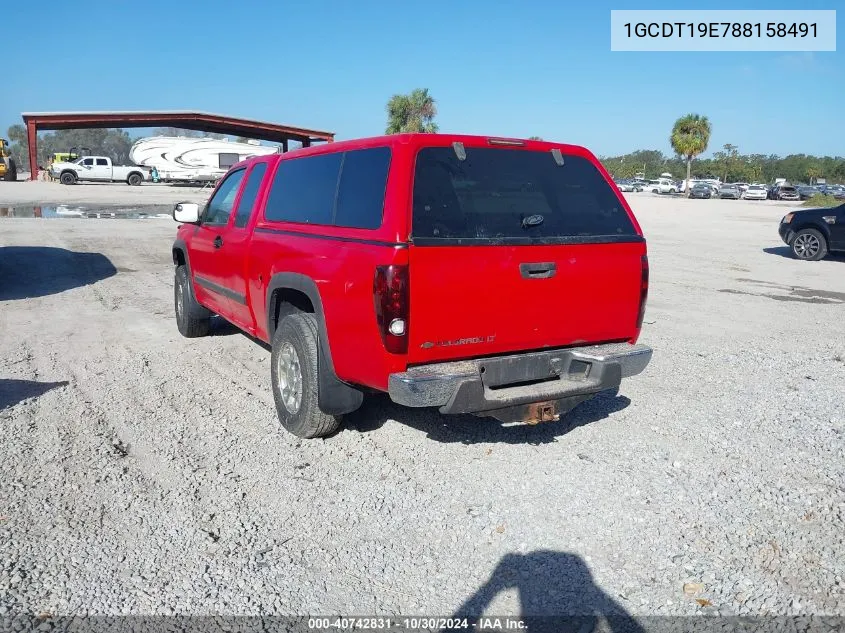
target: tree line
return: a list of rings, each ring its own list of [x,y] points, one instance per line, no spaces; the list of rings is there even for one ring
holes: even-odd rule
[[[804,154],[793,154],[785,156],[739,153],[737,146],[728,144],[709,158],[698,158],[691,166],[691,176],[697,178],[717,178],[725,182],[752,182],[771,183],[777,178],[784,178],[793,183],[814,183],[820,178],[825,178],[830,182],[845,182],[845,157],[820,157]],[[642,173],[646,179],[654,179],[664,172],[668,172],[677,177],[686,176],[686,164],[683,158],[667,155],[658,150],[638,150],[627,154],[615,156],[603,156],[600,160],[609,173],[618,178],[630,178]]]

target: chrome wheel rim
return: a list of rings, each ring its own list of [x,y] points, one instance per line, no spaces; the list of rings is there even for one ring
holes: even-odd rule
[[[300,362],[297,352],[290,343],[284,342],[278,355],[277,372],[278,386],[284,406],[291,414],[297,413],[301,405],[302,395],[302,375]]]
[[[811,234],[802,234],[795,238],[793,249],[798,258],[807,259],[814,257],[819,251],[820,247],[820,243],[817,237]]]

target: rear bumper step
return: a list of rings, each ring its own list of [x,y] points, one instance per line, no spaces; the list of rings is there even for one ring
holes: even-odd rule
[[[622,379],[641,373],[651,360],[652,350],[648,346],[620,343],[563,349],[413,367],[404,372],[390,375],[388,389],[391,399],[398,404],[413,407],[439,407],[442,414],[475,413],[488,414],[501,419],[514,417],[525,418],[528,405],[539,403],[554,403],[553,418],[601,391],[618,388]],[[507,414],[499,415],[495,412],[506,410]]]

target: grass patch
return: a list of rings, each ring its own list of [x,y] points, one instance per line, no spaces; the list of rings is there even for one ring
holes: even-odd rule
[[[831,195],[826,195],[820,194],[806,200],[801,206],[808,207],[835,207],[841,205],[845,201],[836,199]]]

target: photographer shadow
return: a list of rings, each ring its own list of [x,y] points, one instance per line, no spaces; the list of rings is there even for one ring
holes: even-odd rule
[[[539,550],[525,554],[512,553],[503,557],[484,584],[457,609],[453,617],[465,618],[479,630],[491,626],[492,615],[486,620],[482,615],[500,593],[515,589],[518,593],[521,610],[520,620],[524,625],[521,631],[559,633],[595,631],[599,630],[615,633],[645,633],[645,629],[617,602],[596,586],[591,573],[582,559],[576,554],[547,550]]]

